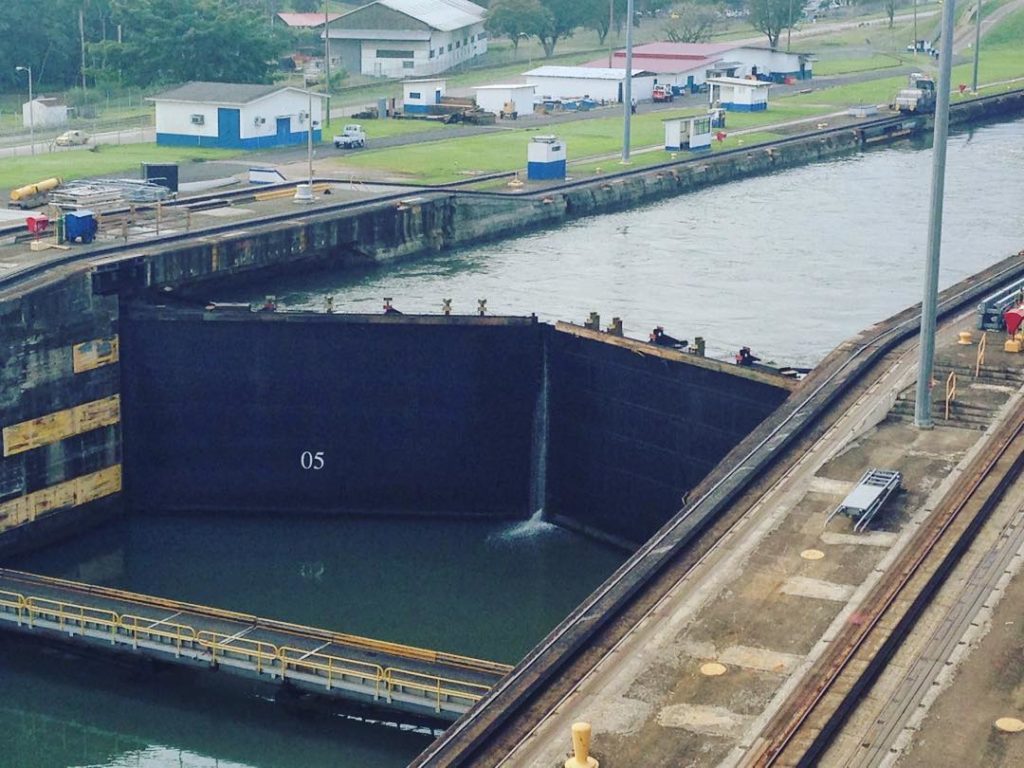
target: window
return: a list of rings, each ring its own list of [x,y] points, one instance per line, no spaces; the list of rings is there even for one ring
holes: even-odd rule
[[[456,41],[455,45],[456,49],[459,49],[461,47],[461,43],[462,42]]]
[[[462,42],[463,42],[464,45],[468,45],[468,38],[464,38]]]
[[[435,56],[435,51],[434,49],[430,49],[429,52],[429,57],[427,58],[433,59]]]
[[[406,59],[410,59],[414,57],[414,52],[410,50],[378,49],[377,50],[377,58]]]
[[[479,41],[486,40],[487,38],[487,34],[482,32],[477,34],[477,40]]]
[[[448,44],[447,45],[447,51],[450,52],[452,51],[452,44],[450,43]]]
[[[205,119],[203,114],[192,114],[190,117],[191,124],[196,125],[204,125]]]
[[[422,98],[420,92],[409,92],[409,99],[414,99],[418,100]]]
[[[414,62],[412,61],[403,61],[403,69],[410,69],[414,68]]]

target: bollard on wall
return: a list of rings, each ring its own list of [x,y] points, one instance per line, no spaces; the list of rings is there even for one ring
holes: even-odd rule
[[[620,337],[624,336],[622,319],[619,317],[613,317],[610,325],[607,330],[608,334]]]
[[[591,312],[588,319],[584,323],[584,327],[591,330],[598,331],[600,330],[600,315],[596,312]]]
[[[574,756],[565,761],[564,768],[598,768],[599,762],[594,758],[589,756],[589,751],[591,735],[591,724],[584,722],[578,722],[572,725],[572,739]]]

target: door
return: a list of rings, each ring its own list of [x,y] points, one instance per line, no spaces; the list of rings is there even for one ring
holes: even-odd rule
[[[241,147],[240,128],[240,110],[234,109],[218,108],[218,145],[224,147]]]
[[[276,121],[276,141],[278,145],[288,144],[290,135],[290,117],[278,117]]]
[[[435,98],[434,103],[436,104],[440,104],[441,102],[442,94],[441,89],[435,89]]]

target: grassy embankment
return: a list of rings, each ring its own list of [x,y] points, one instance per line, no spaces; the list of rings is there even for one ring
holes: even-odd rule
[[[526,141],[533,132],[554,132],[567,143],[572,161],[570,173],[577,178],[618,169],[617,158],[621,148],[621,118],[619,110],[610,107],[606,116],[542,128],[523,128],[506,123],[503,130],[485,135],[440,140],[318,159],[320,172],[344,174],[365,172],[429,184],[450,182],[481,174],[523,168]],[[54,175],[76,178],[121,172],[134,172],[140,162],[189,162],[238,156],[235,151],[126,145],[115,147],[102,146],[95,152],[82,151],[0,160],[0,188],[8,188]],[[729,113],[726,141],[716,144],[712,151],[777,139],[770,126],[789,121],[837,112],[857,103],[886,104],[905,80],[901,75],[818,90],[813,80],[809,85],[811,92],[772,99],[770,111],[755,114]],[[892,32],[877,26],[847,30],[826,37],[802,39],[800,46],[837,54],[822,56],[814,71],[859,72],[874,60],[888,64],[887,55],[902,58],[897,48],[910,29],[905,22]],[[1024,12],[1017,12],[984,37],[979,82],[993,84],[1024,76],[1024,54],[1019,41],[1024,38]],[[631,125],[632,166],[637,167],[663,161],[666,156],[659,148],[663,140],[662,119],[702,111],[704,102],[692,98],[693,107],[636,116]],[[438,124],[418,121],[371,121],[367,126],[372,140],[396,135],[438,130]],[[521,62],[505,67],[456,75],[449,81],[454,85],[498,81],[523,67]],[[843,51],[858,50],[853,36],[869,40],[880,39],[884,32],[891,40],[862,56],[844,56]],[[970,63],[954,67],[952,83],[971,82]],[[922,68],[934,68],[934,61],[921,59]],[[260,153],[246,153],[246,161],[258,160]],[[592,50],[569,55],[590,58]],[[331,130],[340,130],[341,120],[334,119]]]

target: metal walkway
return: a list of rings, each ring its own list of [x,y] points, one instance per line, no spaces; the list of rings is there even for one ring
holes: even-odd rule
[[[826,525],[838,514],[843,514],[855,519],[853,531],[864,531],[889,495],[900,487],[901,473],[893,470],[869,469],[860,479],[858,483],[839,506],[827,516]]]
[[[378,707],[453,721],[475,704],[512,668],[508,665],[349,635],[212,608],[0,568],[0,629],[47,636],[71,643],[129,652],[173,663],[205,667],[290,685],[309,691]]]

